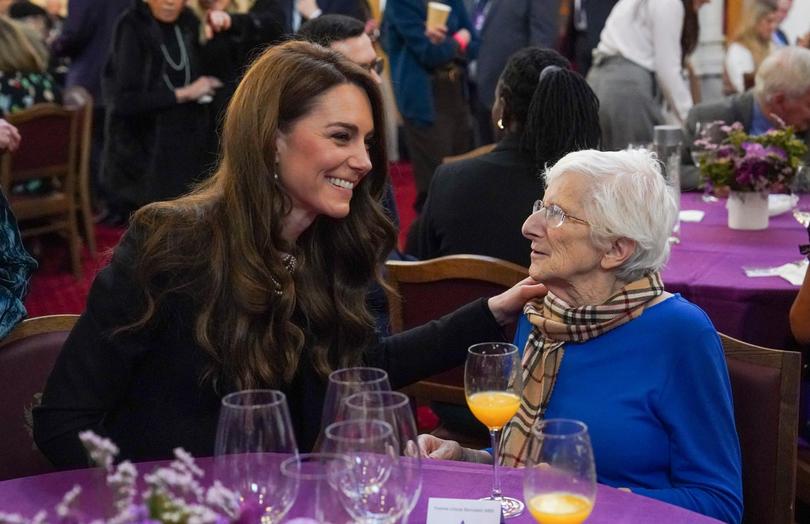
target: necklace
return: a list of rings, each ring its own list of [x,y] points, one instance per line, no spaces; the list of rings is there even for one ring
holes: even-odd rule
[[[179,62],[175,64],[166,47],[162,42],[160,46],[165,63],[172,69],[178,72],[183,70],[185,79],[183,86],[190,84],[190,69],[187,51],[179,26],[175,25],[174,30],[180,52]],[[173,91],[177,88],[172,83],[165,71],[163,72],[163,79],[168,88]]]

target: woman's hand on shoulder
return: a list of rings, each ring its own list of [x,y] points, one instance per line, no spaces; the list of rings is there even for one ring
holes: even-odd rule
[[[530,301],[535,299],[544,297],[547,292],[547,288],[530,277],[528,277],[499,295],[491,297],[488,301],[489,308],[499,325],[504,326],[516,321],[522,311],[525,304]]]

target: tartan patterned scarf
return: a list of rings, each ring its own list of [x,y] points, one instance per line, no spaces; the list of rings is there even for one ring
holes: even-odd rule
[[[585,342],[640,316],[648,303],[663,293],[664,289],[660,275],[656,272],[628,284],[602,304],[572,307],[551,292],[547,294],[543,302],[533,301],[526,304],[524,311],[533,327],[524,350],[522,363],[524,388],[520,408],[506,427],[501,442],[501,464],[514,467],[524,466],[532,428],[536,421],[542,419],[551,397],[563,356],[565,342]]]

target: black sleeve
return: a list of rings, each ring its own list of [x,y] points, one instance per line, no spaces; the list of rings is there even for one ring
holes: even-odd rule
[[[104,436],[103,419],[130,385],[130,371],[135,359],[148,348],[142,331],[137,335],[113,335],[111,331],[134,320],[140,311],[137,305],[142,303],[140,291],[134,284],[132,271],[135,249],[134,235],[128,234],[117,249],[110,264],[96,276],[88,298],[87,306],[64,345],[46,385],[41,405],[34,409],[34,438],[39,449],[58,467],[83,467],[89,465],[84,450],[77,436],[80,431],[90,429]]]
[[[498,341],[506,341],[505,335],[488,308],[487,299],[481,298],[440,319],[383,339],[365,355],[366,365],[383,368],[388,372],[392,389],[398,389],[412,383],[465,363],[468,346],[481,342]]]
[[[111,100],[117,113],[128,115],[147,113],[170,107],[178,103],[174,91],[165,85],[150,86],[149,71],[152,61],[162,59],[162,57],[154,57],[143,38],[139,36],[137,26],[125,17],[119,23],[115,32],[110,63],[105,74],[109,91],[107,95]]]
[[[426,260],[441,256],[441,240],[438,236],[434,224],[434,217],[437,207],[441,207],[441,182],[445,176],[453,176],[445,173],[444,166],[439,166],[433,176],[426,200],[421,213],[412,225],[407,237],[405,253],[413,256],[420,260]]]

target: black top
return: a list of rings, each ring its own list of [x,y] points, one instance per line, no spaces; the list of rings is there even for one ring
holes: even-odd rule
[[[454,254],[476,254],[504,259],[528,268],[530,260],[530,243],[521,233],[522,224],[530,214],[533,202],[543,197],[545,184],[530,154],[519,149],[519,136],[507,135],[493,151],[475,158],[463,160],[440,166],[434,175],[423,212],[409,236],[406,252],[420,259],[427,259]]]
[[[193,310],[190,299],[176,296],[168,297],[147,330],[113,336],[110,331],[132,320],[141,302],[131,274],[138,243],[128,234],[117,249],[109,266],[100,272],[93,283],[86,308],[66,342],[46,386],[41,406],[34,410],[34,437],[38,446],[55,465],[63,468],[84,466],[88,463],[77,436],[79,431],[89,428],[112,439],[121,449],[121,458],[136,460],[161,459],[171,457],[173,447],[181,446],[196,456],[212,456],[221,397],[233,390],[228,384],[220,384],[216,391],[209,382],[200,383],[200,373],[209,362],[208,356],[193,340]],[[365,364],[386,369],[394,389],[463,363],[467,347],[476,342],[505,339],[482,298],[439,320],[380,341],[365,353]],[[308,357],[309,348],[307,343],[294,380],[280,388],[286,393],[299,448],[304,452],[311,449],[318,434],[326,384],[316,373]]]
[[[107,106],[102,174],[102,182],[122,208],[136,208],[153,201],[173,198],[187,191],[191,183],[205,175],[210,152],[214,147],[214,134],[208,106],[194,102],[178,103],[173,90],[194,81],[200,76],[199,20],[186,7],[174,24],[160,24],[152,15],[147,4],[138,1],[118,20],[102,81],[105,100]]]

